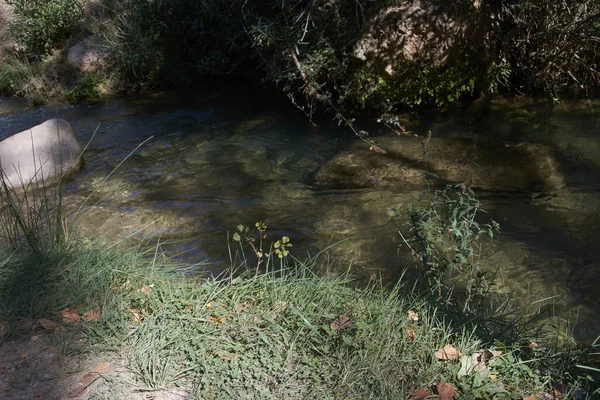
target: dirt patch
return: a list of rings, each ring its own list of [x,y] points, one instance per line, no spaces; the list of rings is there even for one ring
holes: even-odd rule
[[[140,400],[145,399],[168,400],[178,400],[186,398],[188,394],[185,389],[146,392],[135,380],[135,375],[127,368],[126,349],[118,353],[99,354],[86,351],[86,341],[64,330],[49,332],[29,327],[30,321],[21,321],[15,329],[25,328],[7,338],[1,339],[0,350],[0,399],[25,400],[37,399],[52,400],[125,399]],[[6,323],[0,322],[0,338],[9,329]]]

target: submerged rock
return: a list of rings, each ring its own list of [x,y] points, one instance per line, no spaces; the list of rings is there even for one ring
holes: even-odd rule
[[[81,156],[82,149],[75,136],[72,127],[67,121],[60,119],[52,119],[14,135],[0,142],[0,167],[3,178],[8,187],[13,188],[28,184],[35,181],[40,182],[46,182],[61,177],[67,176],[81,167],[83,160]]]
[[[526,143],[515,145],[506,145],[488,142],[476,142],[466,139],[431,138],[427,143],[422,137],[395,137],[378,139],[378,146],[386,150],[385,154],[373,152],[362,143],[358,143],[355,147],[336,156],[321,167],[314,178],[317,186],[328,188],[358,188],[371,187],[375,181],[388,188],[392,185],[402,191],[421,189],[428,179],[443,183],[457,183],[468,182],[473,187],[489,191],[538,191],[557,190],[564,187],[564,178],[551,148],[547,146]],[[428,151],[425,156],[424,145]]]

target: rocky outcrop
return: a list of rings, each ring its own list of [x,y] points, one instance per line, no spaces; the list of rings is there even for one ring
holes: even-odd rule
[[[480,3],[476,0],[471,4],[464,2],[458,5],[453,2],[434,0],[411,0],[409,1],[397,1],[392,5],[380,9],[370,19],[369,23],[365,24],[367,28],[356,43],[352,53],[355,58],[391,75],[395,74],[405,61],[413,61],[417,59],[428,60],[436,64],[443,64],[450,58],[464,53],[465,47],[484,43],[485,33],[480,22]]]
[[[339,154],[322,166],[315,176],[315,182],[317,186],[328,188],[359,188],[372,186],[374,178],[387,188],[402,191],[422,188],[427,179],[436,183],[457,183],[468,182],[473,187],[489,191],[537,191],[556,190],[565,186],[564,179],[551,148],[542,145],[525,143],[516,145],[508,145],[490,142],[476,142],[466,139],[433,138],[425,143],[423,137],[399,137],[379,139],[377,144],[387,152],[385,154],[375,153],[361,143],[350,150]],[[425,162],[424,145],[427,149],[427,162]]]
[[[75,136],[72,127],[67,121],[60,119],[51,119],[41,124],[7,138],[0,143],[0,166],[3,180],[11,188],[15,188],[35,182],[41,182],[45,183],[66,176],[80,168],[82,163],[82,149]]]
[[[97,38],[87,38],[70,47],[67,54],[67,60],[69,64],[82,72],[93,72],[104,65],[110,53],[105,42],[101,39]]]

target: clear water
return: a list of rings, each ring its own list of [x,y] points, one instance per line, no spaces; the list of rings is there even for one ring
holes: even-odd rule
[[[11,103],[11,114],[0,113],[0,139],[56,116],[71,122],[81,143],[90,143],[85,155],[85,167],[67,183],[66,207],[72,212],[91,194],[81,228],[82,235],[107,234],[116,238],[129,237],[153,243],[161,241],[169,255],[193,262],[208,261],[207,271],[216,274],[228,266],[228,233],[239,223],[267,222],[270,237],[291,236],[296,257],[332,246],[322,256],[344,271],[350,266],[364,280],[376,275],[394,281],[411,262],[386,212],[391,206],[403,209],[423,198],[424,187],[378,191],[368,185],[324,189],[313,182],[320,167],[342,152],[353,151],[357,144],[351,134],[328,122],[318,127],[312,125],[292,106],[277,99],[260,98],[246,89],[228,87],[192,94],[156,94],[77,106],[50,106],[28,109]],[[421,135],[431,130],[436,136],[449,139],[482,138],[503,144],[538,143],[549,146],[556,156],[566,187],[551,192],[479,193],[487,210],[502,224],[503,234],[486,247],[487,268],[498,271],[498,292],[512,293],[525,302],[556,295],[552,301],[545,302],[556,324],[575,333],[578,339],[589,340],[600,334],[600,245],[600,144],[599,105],[581,101],[550,107],[527,100],[516,103],[499,100],[485,113],[475,108],[464,115],[434,114],[408,118],[405,126]],[[391,135],[376,127],[370,127],[374,135]],[[522,174],[536,173],[523,166]]]

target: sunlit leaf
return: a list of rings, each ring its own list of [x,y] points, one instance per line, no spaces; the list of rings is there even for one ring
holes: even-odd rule
[[[92,309],[86,312],[82,315],[83,320],[87,322],[96,321],[99,317],[99,313]]]
[[[238,241],[238,243],[241,239],[241,236],[236,232],[235,232],[232,237],[232,238],[234,241]]]
[[[435,353],[435,357],[439,360],[453,360],[462,357],[462,353],[461,353],[453,346],[449,344],[448,344],[439,350]]]
[[[417,313],[415,311],[411,310],[409,310],[407,314],[407,320],[410,321],[419,321],[419,317]]]
[[[80,322],[81,319],[76,309],[72,309],[68,307],[67,307],[60,312],[63,323],[64,322],[72,323],[73,322]]]

